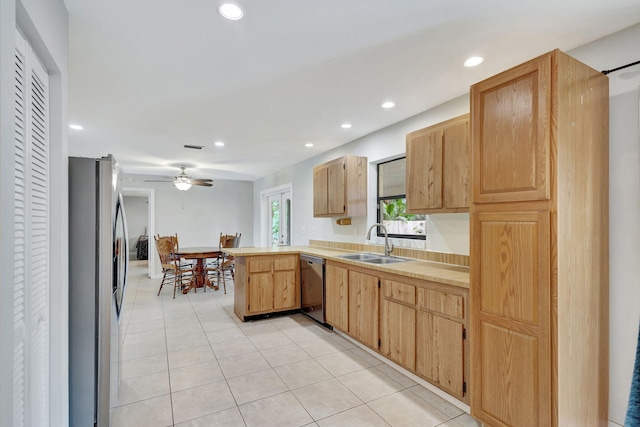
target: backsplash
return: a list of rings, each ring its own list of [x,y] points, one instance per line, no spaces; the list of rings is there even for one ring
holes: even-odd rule
[[[456,254],[428,251],[424,249],[394,247],[393,251],[393,255],[404,257],[412,258],[429,261],[469,267],[469,256]],[[335,242],[319,240],[309,240],[309,245],[329,248],[351,250],[365,252],[384,253],[383,245],[362,244],[343,242]]]

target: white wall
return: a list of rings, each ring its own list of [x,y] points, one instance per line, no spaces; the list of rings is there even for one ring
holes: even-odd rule
[[[618,424],[623,425],[627,407],[640,319],[640,184],[640,118],[638,95],[640,83],[640,66],[609,74],[610,88],[610,240],[610,377],[609,418]],[[640,23],[626,30],[614,34],[569,52],[573,56],[599,70],[607,70],[640,60]]]
[[[638,66],[628,70],[610,74],[610,316],[610,420],[623,425],[627,405],[640,319],[640,266],[640,176],[639,129],[640,125],[638,95],[640,72]],[[367,226],[376,221],[375,205],[376,191],[375,166],[371,165],[369,171],[369,209],[367,218],[352,218],[352,226],[337,226],[333,220],[312,217],[312,170],[315,165],[345,154],[365,155],[371,164],[405,153],[405,133],[469,112],[468,96],[462,96],[438,107],[378,131],[333,150],[292,166],[254,183],[254,224],[256,245],[264,228],[260,223],[259,198],[260,191],[290,182],[293,182],[293,221],[292,244],[305,244],[311,239],[353,242],[363,242]],[[573,56],[598,70],[612,69],[640,59],[640,23],[630,28],[568,52]],[[442,214],[428,216],[426,248],[430,250],[464,254],[469,254],[469,214]],[[414,241],[400,243],[421,244]]]
[[[129,255],[130,259],[136,260],[137,250],[136,245],[140,236],[146,234],[148,229],[148,198],[145,196],[124,196],[123,199],[125,209],[128,233]]]
[[[143,179],[157,179],[157,177],[146,177],[142,175],[125,174],[125,187],[155,188],[155,234],[166,235],[178,234],[180,247],[199,246],[218,246],[220,233],[229,234],[242,233],[241,246],[253,245],[253,184],[249,181],[216,180],[211,188],[194,186],[189,191],[179,191],[170,183],[146,183]],[[149,241],[149,257],[157,257],[153,240]],[[156,266],[155,275],[160,274],[160,265]]]
[[[292,219],[292,245],[305,245],[311,239],[364,243],[367,230],[370,225],[376,222],[376,203],[377,191],[375,163],[405,155],[405,134],[445,120],[469,112],[469,97],[465,95],[425,112],[368,135],[330,151],[323,153],[264,178],[254,183],[254,215],[255,245],[259,245],[266,226],[261,224],[260,211],[260,191],[293,182]],[[368,175],[368,216],[364,218],[352,218],[352,226],[337,226],[334,219],[322,218],[313,218],[313,191],[312,172],[313,166],[346,154],[355,154],[367,157],[370,164]],[[427,241],[392,239],[394,244],[399,245],[426,248],[430,250],[462,254],[469,254],[468,214],[439,214],[429,216],[427,222]]]
[[[640,319],[640,263],[638,259],[640,252],[640,165],[638,128],[639,124],[638,91],[632,91],[611,98],[610,193],[610,382],[610,419],[619,424],[623,424],[627,407]]]
[[[67,128],[68,92],[68,15],[62,0],[0,0],[0,91],[3,95],[0,99],[0,200],[0,271],[13,271],[13,164],[13,122],[14,97],[7,94],[13,94],[14,77],[13,70],[15,43],[15,30],[18,25],[42,62],[50,75],[50,91],[51,204],[50,315],[50,425],[55,426],[68,426],[68,254],[68,190],[68,162]],[[12,318],[13,310],[11,298],[0,298],[0,403],[0,425],[10,425],[13,411],[12,356]],[[0,291],[5,296],[12,296],[12,280],[1,280]]]

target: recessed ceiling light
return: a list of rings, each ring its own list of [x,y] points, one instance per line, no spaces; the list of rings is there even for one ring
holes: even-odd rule
[[[307,143],[306,142],[305,147],[308,147],[309,148],[314,146],[313,143]]]
[[[465,67],[474,67],[480,64],[484,61],[484,58],[480,57],[471,57],[465,61],[464,64]]]
[[[213,144],[218,147],[222,147],[226,144],[225,143],[221,141],[217,141]]]
[[[382,108],[389,109],[394,107],[396,103],[389,101],[382,103]]]
[[[76,130],[83,130],[83,127],[79,125],[75,124],[71,124],[70,123],[69,128]]]
[[[219,8],[219,13],[224,17],[230,20],[238,20],[243,17],[243,13],[242,9],[238,6],[234,4],[230,3],[224,3]]]
[[[343,123],[341,126],[342,128],[347,129],[351,128],[353,126],[349,123]]]

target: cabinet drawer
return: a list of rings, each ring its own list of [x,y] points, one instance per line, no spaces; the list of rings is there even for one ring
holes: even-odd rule
[[[415,286],[389,280],[384,280],[384,298],[392,299],[410,304],[415,304]]]
[[[284,257],[278,258],[274,260],[274,271],[285,270],[295,270],[297,263],[297,256],[290,256],[288,257]]]
[[[464,301],[462,296],[450,294],[443,292],[427,289],[419,289],[418,296],[418,304],[421,309],[437,312],[460,319],[464,319]]]
[[[273,259],[267,258],[249,258],[248,262],[249,266],[249,273],[267,272],[271,272],[273,267]]]

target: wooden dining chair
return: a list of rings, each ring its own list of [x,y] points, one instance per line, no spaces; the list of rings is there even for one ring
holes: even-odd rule
[[[178,248],[175,236],[159,236],[154,236],[154,238],[162,269],[163,275],[157,296],[159,296],[163,286],[173,281],[174,290],[173,297],[175,299],[176,290],[179,286],[181,288],[191,280],[193,276],[193,269],[185,265],[180,265],[180,259],[175,254]]]
[[[226,282],[225,273],[229,271],[233,282],[235,285],[235,275],[234,273],[235,261],[233,256],[221,253],[212,265],[207,267],[207,273],[211,282],[215,278],[218,289],[222,280],[224,292],[226,295]],[[241,233],[237,233],[234,235],[223,235],[221,232],[219,242],[219,248],[221,249],[226,248],[239,247]]]
[[[178,235],[176,232],[175,235],[167,236],[166,237],[170,239],[172,242],[174,248],[174,252],[178,253],[179,249],[179,246]],[[180,267],[184,269],[188,269],[193,268],[193,261],[190,260],[180,259],[179,262]]]

